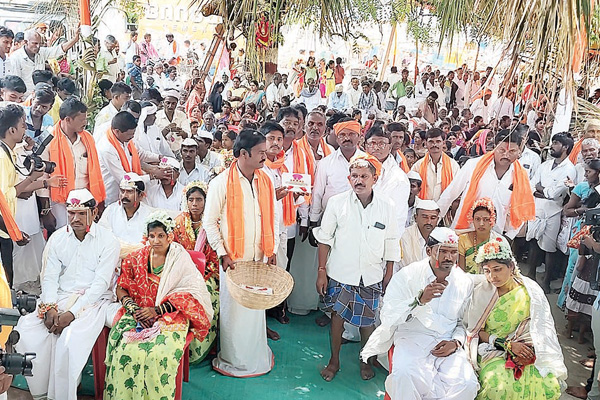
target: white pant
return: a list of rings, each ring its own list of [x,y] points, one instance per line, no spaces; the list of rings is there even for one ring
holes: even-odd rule
[[[396,341],[394,350],[392,370],[385,383],[386,390],[392,400],[419,400],[423,399],[430,400],[438,399],[453,400],[472,400],[476,397],[479,386],[477,378],[467,358],[466,354],[462,348],[447,357],[436,357],[430,354],[431,347],[404,346],[402,342]]]
[[[77,389],[82,371],[86,364],[93,347],[106,322],[106,311],[111,303],[107,300],[101,300],[83,311],[60,335],[49,333],[42,320],[34,312],[21,318],[15,329],[20,333],[21,337],[16,346],[16,351],[20,353],[29,352],[36,352],[36,357],[33,361],[32,377],[26,378],[32,396],[52,399],[77,400]],[[68,299],[63,299],[59,303],[59,310],[63,309]]]

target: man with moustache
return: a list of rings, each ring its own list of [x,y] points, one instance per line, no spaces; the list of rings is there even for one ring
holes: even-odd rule
[[[593,159],[598,158],[600,147],[600,142],[595,138],[587,138],[582,141],[581,150],[581,156],[582,160],[578,162],[575,166],[576,172],[576,177],[570,177],[574,185],[576,185],[581,182],[585,181],[585,166],[588,161]]]
[[[427,244],[427,258],[411,264],[394,274],[386,290],[384,303],[380,314],[381,324],[371,336],[361,353],[361,359],[365,361],[374,356],[385,353],[394,345],[391,369],[385,383],[387,393],[395,400],[431,399],[460,400],[474,399],[479,387],[477,378],[463,348],[467,336],[462,320],[473,290],[473,282],[457,264],[458,256],[458,237],[451,229],[438,227],[431,232]]]
[[[123,243],[134,244],[142,243],[146,217],[154,210],[143,202],[145,195],[145,184],[143,178],[133,172],[125,173],[119,185],[119,201],[111,204],[105,209],[98,224],[113,232],[118,239]]]
[[[210,172],[208,168],[200,163],[197,158],[199,143],[190,137],[183,140],[181,147],[181,155],[182,159],[179,178],[179,182],[185,187],[189,183],[193,181],[200,181],[208,184],[210,180]]]
[[[50,238],[47,244],[44,271],[41,282],[41,293],[36,312],[21,318],[15,329],[21,334],[16,349],[19,353],[36,352],[36,357],[33,361],[34,376],[26,377],[29,389],[34,398],[44,398],[76,400],[79,380],[94,345],[106,322],[107,314],[111,312],[112,292],[109,287],[119,260],[119,243],[112,232],[94,222],[97,215],[96,201],[88,189],[77,189],[70,192],[66,201],[68,216],[68,226],[58,229]]]
[[[226,280],[225,272],[230,268],[235,268],[234,261],[258,261],[276,265],[276,254],[279,244],[279,217],[276,206],[275,189],[270,178],[262,169],[266,160],[266,139],[260,132],[249,129],[240,132],[234,144],[233,153],[236,158],[231,166],[213,179],[207,195],[203,224],[209,244],[217,252],[222,268],[220,278],[222,282]],[[226,285],[220,285],[220,352],[213,362],[213,368],[224,375],[236,377],[251,377],[266,374],[272,369],[274,360],[272,352],[267,343],[266,315],[264,311],[249,309],[237,303],[231,296]]]
[[[279,123],[268,121],[263,124],[259,130],[265,136],[267,145],[267,158],[263,169],[273,181],[280,218],[280,245],[277,252],[277,261],[279,267],[288,269],[293,254],[297,225],[296,226],[297,215],[301,216],[301,229],[307,233],[308,227],[308,204],[304,196],[289,191],[288,187],[282,186],[283,173],[291,173],[306,174],[307,163],[304,152],[293,143],[294,131],[283,127]],[[280,305],[270,310],[268,314],[273,316],[281,323],[285,324],[289,323],[289,318],[285,312],[284,302]],[[283,123],[293,117],[293,113],[288,116],[287,111],[295,111],[284,107],[281,114]],[[268,336],[275,340],[279,339],[279,335],[269,329]]]
[[[400,268],[421,260],[427,257],[426,248],[427,241],[431,233],[438,223],[440,216],[439,206],[432,200],[422,200],[417,197],[414,204],[415,213],[414,214],[414,223],[407,228],[402,235],[400,240],[401,256],[401,261],[398,263],[396,271]]]
[[[405,127],[401,123],[393,122],[386,125],[386,130],[389,134],[391,139],[391,153],[399,167],[406,173],[410,172],[410,168],[406,159],[403,153],[403,151],[405,144],[405,136],[407,133]]]
[[[542,163],[536,176],[532,181],[532,185],[535,189],[534,195],[535,199],[535,220],[529,222],[527,229],[527,239],[530,243],[531,247],[530,255],[532,271],[544,261],[546,269],[543,288],[548,294],[550,290],[549,285],[554,276],[557,265],[555,252],[557,251],[557,240],[561,225],[562,211],[565,197],[569,196],[569,188],[564,184],[567,179],[576,175],[576,170],[568,156],[573,149],[574,141],[569,133],[556,133],[552,138],[550,155],[552,158]]]
[[[339,356],[345,322],[359,328],[363,346],[375,328],[381,295],[385,290],[392,276],[394,262],[399,261],[400,253],[397,245],[398,239],[398,228],[393,203],[389,201],[384,193],[372,190],[382,172],[382,164],[374,157],[368,154],[354,156],[350,162],[348,180],[352,189],[336,195],[330,199],[319,227],[314,230],[315,237],[319,244],[319,263],[316,287],[319,294],[323,296],[324,310],[331,312],[331,356],[327,366],[321,372],[322,379],[330,382],[339,370],[340,364]],[[369,380],[375,375],[369,361],[365,359],[360,365],[360,375],[363,380]]]

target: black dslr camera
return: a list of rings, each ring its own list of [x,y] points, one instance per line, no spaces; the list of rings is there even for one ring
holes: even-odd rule
[[[23,161],[23,166],[29,171],[44,172],[49,174],[53,173],[56,166],[55,162],[43,160],[40,156],[48,145],[52,140],[54,136],[49,134],[40,144],[36,146],[31,154],[27,155]]]
[[[583,225],[587,225],[591,227],[590,229],[590,233],[596,242],[600,243],[600,208],[596,209],[597,208],[585,211],[585,219]]]
[[[0,366],[4,366],[6,374],[17,375],[32,376],[32,360],[36,358],[36,353],[27,353],[23,354],[15,353],[13,349],[20,337],[19,333],[13,329],[9,336],[6,345],[6,350],[0,353]],[[13,308],[0,308],[0,326],[15,326],[21,316],[36,311],[37,296],[25,294],[12,290],[11,293]]]

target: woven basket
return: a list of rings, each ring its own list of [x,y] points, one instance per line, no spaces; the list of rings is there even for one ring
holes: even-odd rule
[[[261,262],[249,261],[239,261],[235,263],[234,269],[228,269],[226,273],[226,279],[229,292],[236,301],[243,306],[251,309],[264,310],[272,308],[283,302],[290,294],[293,288],[294,282],[292,277],[286,270],[273,265],[269,265]],[[246,288],[245,286],[254,286],[272,288],[273,294],[258,293]]]

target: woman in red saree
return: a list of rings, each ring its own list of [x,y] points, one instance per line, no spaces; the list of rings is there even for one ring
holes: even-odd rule
[[[216,251],[211,248],[206,238],[206,234],[202,226],[202,219],[204,210],[207,187],[205,183],[198,181],[192,181],[184,188],[184,198],[182,202],[182,212],[175,220],[174,241],[180,244],[187,250],[201,251],[205,255],[206,263],[204,277],[214,313],[208,334],[203,341],[195,340],[190,344],[190,363],[196,363],[202,361],[211,349],[217,335],[218,325],[219,297],[219,263]]]
[[[116,291],[118,299],[123,306],[117,314],[114,325],[110,332],[105,363],[107,367],[104,395],[105,399],[135,400],[149,398],[173,399],[175,395],[177,370],[182,357],[188,331],[192,332],[197,340],[203,340],[208,333],[213,313],[209,295],[204,280],[186,250],[180,244],[173,242],[174,221],[163,211],[156,211],[147,218],[145,235],[149,245],[132,253],[123,260],[121,273]]]

